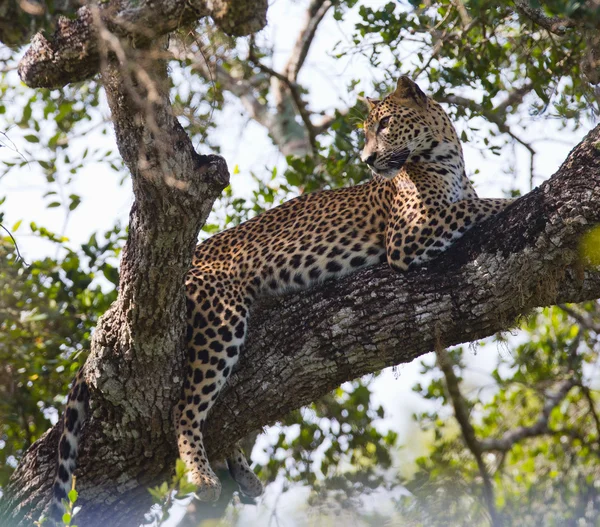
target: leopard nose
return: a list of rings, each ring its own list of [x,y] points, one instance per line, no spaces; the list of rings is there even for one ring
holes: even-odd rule
[[[367,164],[367,165],[372,166],[374,165],[376,157],[376,153],[373,153],[367,157],[368,158],[362,160]]]

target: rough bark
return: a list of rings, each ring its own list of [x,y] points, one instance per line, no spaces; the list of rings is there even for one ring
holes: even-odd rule
[[[125,36],[134,41],[138,48],[178,28],[192,25],[201,17],[210,16],[219,28],[232,35],[246,35],[260,30],[266,23],[267,0],[257,0],[239,2],[232,0],[195,0],[191,1],[177,0],[113,0],[79,8],[75,19],[59,18],[55,34],[48,38],[39,32],[33,39],[31,45],[19,64],[19,76],[30,87],[58,88],[72,82],[85,80],[98,72],[100,64],[100,45],[98,34],[101,27],[107,27],[114,35]]]
[[[555,176],[508,208],[504,213],[471,231],[447,253],[427,266],[399,276],[383,265],[297,294],[263,300],[252,313],[249,341],[239,367],[208,421],[206,445],[214,459],[224,455],[235,441],[260,426],[272,423],[290,411],[319,397],[342,382],[381,368],[409,361],[437,347],[479,339],[514,326],[516,320],[535,307],[564,302],[577,302],[600,297],[600,271],[584,265],[578,249],[581,234],[600,221],[600,125],[574,150]],[[173,188],[143,174],[132,166],[137,203],[132,213],[131,236],[121,267],[126,288],[121,291],[122,301],[103,318],[88,369],[92,378],[94,417],[85,429],[78,483],[82,508],[79,527],[94,525],[134,525],[150,502],[145,487],[168,476],[176,453],[169,413],[180,387],[183,298],[180,284],[191,249],[190,238],[204,213],[194,216],[194,228],[183,218],[196,201],[185,191],[182,198]],[[24,526],[43,509],[53,474],[57,433],[56,426],[29,449],[9,486],[0,519],[2,526],[15,519]],[[116,119],[127,106],[118,87],[107,84]],[[196,176],[187,178],[191,185],[205,183],[209,164],[196,169],[186,165]],[[139,154],[121,145],[125,160],[139,159]],[[125,123],[121,133],[140,133],[135,123]],[[180,128],[171,121],[177,135]]]

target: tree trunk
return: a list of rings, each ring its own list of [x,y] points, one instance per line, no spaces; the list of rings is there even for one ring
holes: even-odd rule
[[[160,50],[128,50],[120,48],[123,57],[120,63],[113,59],[104,66],[103,79],[114,123],[120,153],[131,171],[135,201],[130,214],[129,236],[121,261],[119,299],[101,319],[94,334],[90,356],[84,368],[91,393],[92,414],[86,427],[94,441],[83,440],[83,451],[80,460],[81,474],[88,473],[99,485],[80,485],[83,502],[89,503],[81,517],[81,525],[131,525],[139,522],[149,505],[148,493],[137,485],[130,485],[132,479],[145,486],[162,481],[172,468],[175,451],[171,426],[171,409],[181,395],[184,349],[185,319],[184,280],[199,232],[216,198],[228,183],[229,175],[224,160],[217,156],[201,156],[196,153],[189,138],[172,113],[168,97],[169,81],[165,64],[160,58]],[[23,462],[28,476],[24,485],[19,485],[19,475],[7,489],[0,514],[0,524],[29,524],[40,515],[54,476],[54,451],[59,431],[57,426],[31,449],[35,456]],[[110,511],[103,506],[118,499],[124,507]],[[151,466],[144,462],[152,458]]]

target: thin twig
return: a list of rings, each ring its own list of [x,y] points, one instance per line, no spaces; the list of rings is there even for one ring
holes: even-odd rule
[[[447,14],[441,19],[435,27],[429,30],[433,39],[437,36],[438,37],[433,46],[432,51],[425,64],[415,69],[412,78],[417,79],[422,73],[428,69],[430,65],[437,57],[444,47],[454,40],[461,38],[468,34],[471,30],[479,21],[477,17],[470,20],[458,33],[451,28],[447,27],[440,36],[436,35],[438,26],[441,26],[452,13],[452,10],[448,10]]]
[[[206,67],[207,73],[208,71],[209,82],[214,92],[216,92],[217,88],[215,79],[209,66],[209,62],[208,58],[204,52],[203,48],[195,32],[190,31],[189,35],[190,34],[196,45]],[[213,115],[216,108],[216,101],[214,98],[211,102],[211,110],[208,119],[208,123],[212,122]]]
[[[600,445],[600,418],[596,410],[594,401],[591,394],[591,390],[586,386],[582,384],[578,385],[585,397],[588,403],[589,409],[589,413],[591,414],[596,427],[597,441]]]
[[[497,127],[500,132],[508,135],[527,149],[530,155],[530,187],[533,183],[535,157],[537,153],[532,145],[514,133],[511,128],[506,122],[506,115],[505,111],[508,106],[513,106],[523,99],[527,92],[525,87],[524,87],[511,93],[504,102],[499,104],[496,109],[489,110],[471,99],[457,95],[450,95],[438,97],[438,101],[465,107],[482,116]]]
[[[17,261],[21,260],[24,266],[29,266],[29,264],[25,261],[20,252],[16,241],[12,234],[4,225],[0,224],[0,228],[2,228],[8,235],[11,239],[15,247],[15,248],[17,255]]]

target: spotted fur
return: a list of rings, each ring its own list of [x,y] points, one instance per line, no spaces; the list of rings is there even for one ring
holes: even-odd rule
[[[210,467],[203,444],[202,433],[207,415],[236,364],[246,337],[249,316],[254,300],[261,296],[310,287],[319,282],[349,274],[362,268],[386,261],[399,272],[433,258],[471,227],[503,209],[511,200],[479,199],[465,174],[461,145],[450,120],[439,104],[430,99],[408,77],[401,77],[394,92],[380,101],[370,100],[371,110],[364,125],[366,140],[362,158],[374,171],[371,182],[358,186],[303,195],[233,228],[216,235],[196,247],[192,267],[186,278],[188,362],[183,398],[174,411],[179,453],[189,470],[191,480],[198,485],[198,496],[204,500],[216,500],[220,493],[220,483]],[[68,452],[60,450],[55,492],[59,498],[69,485],[74,464],[69,454],[77,449],[78,420],[70,431],[66,425],[60,444],[66,439],[71,446]],[[250,469],[242,452],[237,448],[228,461],[230,471],[245,493],[255,496],[262,492],[262,485]],[[65,425],[72,407],[82,416],[73,394],[77,388],[77,382],[68,403]]]

